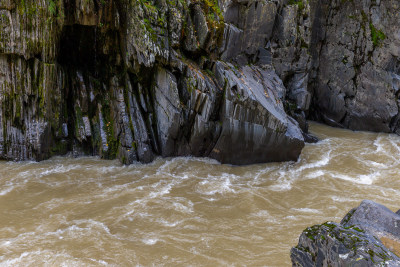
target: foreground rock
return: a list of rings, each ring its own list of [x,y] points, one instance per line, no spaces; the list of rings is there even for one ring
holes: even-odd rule
[[[356,208],[350,211],[339,224],[330,222],[308,228],[301,234],[298,245],[291,250],[291,257],[293,266],[400,266],[400,258],[396,255],[400,255],[400,215],[394,213],[385,207],[372,201],[365,200]]]

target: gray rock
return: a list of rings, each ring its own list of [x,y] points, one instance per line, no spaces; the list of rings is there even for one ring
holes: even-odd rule
[[[390,210],[384,206],[368,200],[364,200],[357,209],[354,210],[343,219],[341,223],[344,226],[360,225],[364,229],[377,235],[384,235],[388,234],[398,238],[400,238],[400,215],[394,213]]]
[[[242,54],[250,55],[255,55],[260,48],[264,48],[269,38],[271,37],[277,12],[277,3],[270,1],[224,1],[224,16],[226,24],[225,31],[222,60],[228,60],[233,59]]]
[[[193,14],[194,12],[193,20],[194,28],[197,38],[200,47],[204,48],[209,32],[206,18],[200,5],[199,4],[195,4],[193,8]]]
[[[98,155],[110,159],[118,158],[128,164],[136,160],[149,163],[156,155],[169,156],[210,156],[225,163],[242,164],[297,159],[305,141],[316,141],[307,133],[308,127],[306,118],[311,116],[336,126],[400,133],[400,115],[398,110],[400,35],[395,26],[398,21],[395,2],[387,0],[377,2],[365,1],[292,1],[226,0],[218,1],[219,8],[203,2],[167,1],[87,1],[79,0],[66,2],[50,8],[41,2],[21,2],[8,0],[0,2],[0,25],[3,29],[0,40],[0,121],[0,157],[8,159],[43,159],[72,150],[80,154]],[[391,27],[385,38],[379,45],[372,43],[372,24],[378,31]],[[362,13],[353,14],[354,6],[363,11],[371,24],[362,25]],[[34,17],[20,10],[38,10]],[[353,15],[357,19],[351,24]]]
[[[243,32],[244,31],[231,24],[225,24],[224,33],[223,43],[221,47],[222,56],[221,57],[222,59],[227,60],[231,59],[239,55],[241,51],[240,52],[241,42],[241,37]]]
[[[226,87],[226,92],[223,107],[221,114],[222,124],[222,133],[210,156],[224,163],[243,164],[280,160],[285,159],[296,160],[298,157],[304,145],[304,140],[300,129],[296,121],[287,116],[283,108],[282,101],[279,97],[279,93],[283,87],[279,80],[272,71],[265,71],[256,67],[244,67],[237,70],[231,65],[218,62],[216,67],[217,79],[220,81],[220,85]]]
[[[398,246],[400,246],[400,231],[397,229],[400,218],[398,214],[394,213],[385,207],[371,201],[363,201],[359,207],[352,210],[345,216],[340,224],[329,222],[311,227],[307,228],[301,235],[299,239],[299,244],[291,250],[291,257],[293,266],[400,266],[400,258],[392,251],[398,251]]]
[[[333,2],[323,1],[314,18],[314,31],[318,31],[323,34],[314,33],[317,38],[313,41],[312,51],[320,51],[312,58],[316,73],[311,74],[314,80],[310,83],[315,94],[313,103],[316,111],[315,117],[321,119],[331,125],[337,125],[355,130],[365,130],[381,132],[396,132],[398,128],[397,119],[399,112],[396,93],[397,89],[396,75],[400,74],[397,67],[399,61],[398,52],[400,45],[398,33],[399,18],[398,3],[391,1],[384,1],[374,2],[363,0],[364,1],[344,2],[335,1]],[[320,20],[320,16],[325,17],[325,20]]]
[[[68,137],[68,127],[67,123],[63,123],[62,126],[62,133],[64,137]]]
[[[91,137],[92,133],[91,135],[91,127],[89,119],[87,116],[85,116],[81,119],[83,119],[84,131],[86,137]]]
[[[180,121],[181,116],[180,101],[178,93],[177,82],[175,76],[171,73],[161,68],[159,68],[156,73],[154,91],[154,101],[155,113],[157,121],[157,129],[162,156],[166,157],[175,155],[175,140],[177,139],[181,122]]]
[[[148,163],[152,161],[154,157],[153,152],[151,147],[151,143],[147,128],[135,96],[130,93],[132,90],[129,91],[128,98],[129,96],[130,117],[132,122],[133,130],[135,138],[135,143],[137,151],[138,158],[141,162]]]
[[[120,144],[118,148],[118,156],[124,164],[131,164],[135,161],[137,161],[135,146],[132,129],[129,111],[127,109],[123,92],[123,88],[119,87],[118,85],[114,85],[113,91],[115,92],[116,103],[114,108],[117,112],[116,120],[117,126],[117,136],[119,136],[119,140]]]
[[[100,136],[101,146],[102,152],[108,152],[109,147],[108,146],[106,131],[106,125],[105,125],[103,117],[101,111],[99,111],[99,120]]]

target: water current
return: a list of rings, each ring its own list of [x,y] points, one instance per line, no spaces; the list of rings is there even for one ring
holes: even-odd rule
[[[348,131],[311,123],[311,131],[322,140],[316,144],[308,144],[297,162],[273,163],[238,167],[220,164],[210,159],[194,158],[157,159],[151,164],[138,164],[123,166],[116,161],[107,161],[92,157],[78,158],[58,157],[42,162],[0,162],[0,266],[290,266],[290,248],[297,244],[299,235],[308,226],[329,221],[339,221],[352,208],[356,206],[364,199],[371,199],[387,206],[395,212],[400,206],[400,137],[395,135]]]

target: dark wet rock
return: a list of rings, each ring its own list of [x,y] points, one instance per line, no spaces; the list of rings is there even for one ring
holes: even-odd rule
[[[155,110],[155,115],[157,119],[157,128],[159,140],[161,155],[165,157],[174,155],[175,141],[178,137],[180,126],[180,120],[181,116],[180,107],[180,101],[178,93],[178,86],[176,78],[172,73],[160,68],[157,71],[155,79],[154,95],[155,103],[154,102]]]
[[[276,2],[270,1],[235,1],[226,0],[222,2],[222,9],[224,12],[225,23],[228,25],[225,28],[225,37],[224,39],[222,59],[225,60],[229,60],[242,55],[251,56],[256,54],[260,48],[264,48],[267,42],[271,37],[277,13],[277,9],[281,5],[280,1]]]
[[[328,124],[358,130],[365,130],[383,132],[396,132],[398,127],[398,115],[399,111],[396,93],[399,64],[400,36],[398,31],[400,18],[397,1],[362,1],[323,1],[318,11],[318,16],[325,17],[325,21],[316,18],[315,24],[320,24],[314,31],[320,31],[318,38],[314,40],[312,50],[319,54],[314,55],[313,67],[316,72],[311,74],[313,78],[311,84],[312,90],[315,91],[313,105],[316,111],[314,115]]]
[[[136,98],[131,92],[133,87],[129,86],[130,89],[128,93],[128,101],[130,109],[129,110],[130,121],[132,122],[132,126],[135,137],[135,142],[131,145],[136,146],[137,154],[138,159],[142,162],[147,163],[151,162],[154,158],[153,152],[151,148],[151,142],[149,134],[146,129],[146,125],[138,103]],[[142,99],[144,107],[145,107],[144,99]],[[131,149],[134,150],[134,148]]]
[[[222,162],[239,163],[248,163],[272,161],[279,161],[285,159],[296,160],[304,145],[304,141],[301,130],[295,120],[286,115],[283,106],[282,99],[285,88],[276,74],[271,70],[265,70],[255,67],[246,66],[237,70],[231,65],[218,62],[216,66],[216,76],[220,86],[225,86],[225,97],[221,114],[222,128],[222,133],[210,156]]]
[[[400,133],[400,115],[398,105],[400,82],[400,47],[398,2],[389,0],[373,1],[315,1],[253,0],[191,1],[144,1],[131,0],[109,1],[81,0],[23,1],[0,1],[0,25],[2,29],[0,41],[0,158],[17,160],[42,159],[72,151],[111,159],[118,158],[127,165],[136,160],[149,163],[156,155],[168,156],[191,155],[212,157],[226,163],[242,164],[296,159],[305,142],[316,141],[308,132],[307,118],[313,118],[333,126],[353,129]]]
[[[280,1],[221,1],[220,7],[208,1],[188,3],[180,1],[150,1],[145,3],[134,0],[112,1],[71,1],[55,0],[49,5],[33,1],[9,1],[0,2],[0,24],[3,29],[0,44],[0,79],[3,89],[0,94],[0,158],[21,160],[42,159],[72,151],[74,155],[98,155],[107,159],[118,158],[127,165],[134,161],[149,162],[156,156],[210,156],[225,163],[244,164],[297,159],[304,145],[303,133],[297,121],[285,113],[286,96],[304,107],[308,106],[307,98],[290,93],[274,70],[271,46],[265,46],[274,34],[274,23],[284,3]],[[283,39],[294,40],[290,26],[286,25]],[[235,64],[224,63],[219,59],[232,60]],[[301,120],[303,129],[307,121]],[[297,21],[296,15],[291,25]]]
[[[193,8],[193,22],[194,30],[196,34],[199,44],[198,44],[200,48],[204,48],[205,43],[206,45],[206,40],[209,34],[209,31],[206,18],[204,13],[200,4],[195,4]]]
[[[400,259],[397,255],[400,248],[400,232],[398,228],[400,221],[400,216],[381,205],[371,201],[366,200],[361,203],[360,206],[350,211],[343,219],[340,224],[329,222],[311,227],[307,228],[300,236],[298,245],[291,250],[291,257],[293,266],[400,266]]]
[[[319,141],[318,137],[317,137],[310,133],[307,133],[303,132],[303,137],[305,142],[308,143],[315,143],[319,142]]]

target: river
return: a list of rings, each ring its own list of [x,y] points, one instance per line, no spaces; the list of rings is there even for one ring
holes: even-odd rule
[[[0,266],[7,266],[161,266],[290,266],[290,248],[297,244],[298,237],[306,227],[328,221],[339,221],[351,208],[355,207],[364,199],[371,199],[387,206],[395,212],[400,206],[400,137],[395,135],[348,131],[311,123],[310,130],[322,140],[316,144],[307,144],[298,162],[261,164],[241,167],[220,164],[210,159],[192,158],[156,159],[152,164],[138,164],[123,166],[116,161],[107,161],[92,157],[78,158],[58,157],[42,162],[0,162]]]

